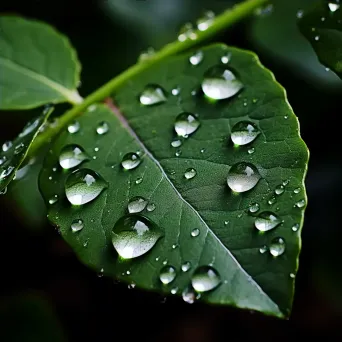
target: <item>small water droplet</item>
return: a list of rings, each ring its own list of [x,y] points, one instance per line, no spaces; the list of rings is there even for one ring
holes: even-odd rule
[[[134,169],[139,166],[140,162],[141,164],[141,159],[138,154],[132,152],[124,155],[121,162],[122,167],[126,170],[129,170]]]
[[[135,184],[137,184],[137,185],[142,183],[143,179],[144,178],[140,177],[136,179]]]
[[[106,121],[102,121],[97,125],[96,130],[97,134],[101,135],[106,134],[109,130],[109,125]]]
[[[275,237],[271,242],[269,249],[270,254],[276,257],[282,255],[285,251],[285,242],[282,238],[278,237]]]
[[[191,232],[191,236],[194,237],[195,237],[199,236],[200,232],[201,231],[197,228],[194,228]]]
[[[248,150],[248,154],[253,154],[255,152],[255,148],[253,147],[249,149]]]
[[[182,293],[182,297],[185,303],[192,304],[196,301],[195,300],[199,298],[198,294],[197,296],[196,294],[192,287],[188,286],[190,287],[185,288],[183,292]]]
[[[64,169],[70,169],[75,167],[79,165],[83,162],[89,160],[88,156],[82,147],[72,144],[74,145],[66,145],[66,146],[62,148],[61,153],[60,151],[59,162],[60,166]]]
[[[178,41],[183,42],[187,40],[188,39],[194,40],[197,39],[197,35],[191,23],[187,23],[183,26],[182,26],[179,32],[178,37]]]
[[[269,205],[272,205],[276,203],[276,197],[273,197],[269,199],[268,202]]]
[[[89,239],[88,239],[83,243],[83,247],[86,248],[87,248],[89,241]]]
[[[192,55],[190,56],[189,61],[191,64],[195,66],[201,63],[203,59],[203,55],[204,56],[202,51],[198,51],[196,52]]]
[[[227,183],[231,190],[239,193],[243,192],[248,191],[255,187],[261,177],[256,167],[252,164],[244,162],[235,164],[231,167],[228,173],[227,179]]]
[[[180,139],[176,139],[171,142],[171,146],[176,148],[181,146],[182,145],[182,141]]]
[[[148,212],[152,212],[156,209],[156,205],[153,203],[149,203],[146,208]]]
[[[189,180],[195,177],[197,174],[196,170],[193,168],[189,168],[185,171],[184,176],[187,180]]]
[[[140,96],[140,103],[146,106],[149,106],[159,104],[166,102],[167,98],[166,93],[164,89],[158,85],[154,84],[148,84],[144,89]]]
[[[199,151],[202,153],[206,152],[205,151],[205,149],[203,148]]]
[[[184,272],[185,272],[189,271],[191,267],[191,263],[188,261],[184,262],[181,266],[181,270]]]
[[[297,201],[295,205],[295,206],[299,208],[303,208],[305,205],[306,204],[304,199],[300,199],[302,200]]]
[[[292,191],[296,194],[298,194],[301,190],[301,189],[299,186],[298,188],[296,188]]]
[[[163,265],[166,265],[167,264],[167,260],[164,260],[163,263]]]
[[[2,170],[1,174],[0,175],[0,180],[4,179],[8,177],[12,174],[15,169],[16,168],[12,166],[8,166],[6,169]]]
[[[319,35],[316,35],[314,38],[315,41],[319,41],[320,38]]]
[[[291,230],[295,232],[298,231],[299,227],[299,224],[297,223],[293,225],[291,229],[293,229]]]
[[[158,240],[162,235],[161,231],[154,223],[144,216],[135,214],[130,214],[120,218],[115,224],[112,233],[112,242],[115,249],[122,258],[129,259],[135,258],[145,254],[146,253],[151,250]]]
[[[81,231],[84,227],[84,225],[83,220],[79,219],[75,219],[72,223],[71,225],[71,229],[73,233],[75,233]]]
[[[198,119],[191,113],[187,112],[183,112],[178,115],[175,121],[174,128],[178,136],[184,137],[188,137],[188,136],[196,131],[200,125],[200,123]]]
[[[155,49],[152,47],[150,47],[145,50],[146,51],[141,52],[141,53],[138,58],[138,62],[143,62],[150,59],[155,55]]]
[[[135,283],[132,283],[128,285],[128,289],[134,289],[136,285]]]
[[[329,9],[331,12],[335,12],[340,8],[340,4],[331,2],[329,2],[328,5]]]
[[[96,152],[100,151],[99,150],[99,147],[95,147],[94,150]]]
[[[284,193],[285,190],[283,185],[278,185],[275,189],[275,191],[274,191],[276,195],[280,195]]]
[[[7,159],[6,156],[2,156],[1,158],[0,156],[0,165],[4,164],[5,163]]]
[[[69,133],[73,134],[78,132],[80,128],[80,125],[78,121],[74,121],[68,125],[67,129]]]
[[[175,269],[173,266],[167,265],[160,270],[159,278],[161,282],[165,285],[169,284],[175,279],[177,274]]]
[[[2,151],[5,152],[6,152],[12,147],[13,143],[11,141],[7,141],[3,143],[2,147]]]
[[[260,213],[258,217],[255,220],[255,227],[260,231],[268,231],[273,229],[277,227],[281,222],[281,221],[278,216],[271,212],[267,211]]]
[[[197,268],[193,275],[191,280],[193,288],[198,292],[204,292],[209,291],[214,289],[219,285],[221,281],[219,273],[212,267],[210,266],[202,266]]]
[[[224,225],[228,225],[229,223],[229,221],[224,221]]]
[[[214,21],[215,15],[213,11],[207,11],[196,21],[197,28],[199,31],[203,31],[207,30],[209,26],[211,26]]]
[[[16,155],[21,153],[24,149],[25,147],[24,143],[19,143],[16,147],[15,145],[14,154],[16,154]]]
[[[298,19],[302,18],[304,13],[303,10],[298,10],[296,14],[296,15]]]
[[[325,17],[321,17],[321,21],[324,22],[326,18]]]
[[[247,121],[241,121],[234,125],[232,129],[231,138],[234,144],[239,145],[245,145],[250,143],[256,139],[260,132],[257,128],[254,123]]]
[[[54,195],[54,196],[50,198],[48,202],[49,202],[50,205],[52,205],[56,203],[57,203],[59,197],[57,196],[59,195]]]
[[[258,211],[259,211],[260,207],[261,206],[257,203],[252,203],[249,207],[249,211],[250,213],[254,213]]]
[[[290,273],[290,276],[289,274],[290,278],[294,279],[295,278],[295,274],[294,273]]]
[[[180,88],[178,87],[174,88],[171,90],[172,95],[177,96],[180,94]]]
[[[81,169],[73,172],[67,177],[65,184],[65,191],[67,198],[71,204],[76,205],[82,205],[87,203],[93,200],[99,196],[102,191],[108,187],[107,183],[99,174],[92,170],[88,169]]]
[[[243,87],[243,85],[239,79],[235,75],[232,71],[223,66],[216,66],[211,68],[205,73],[204,78],[202,82],[202,89],[205,95],[212,99],[219,100],[226,99],[231,97],[237,94]]]
[[[178,290],[177,286],[176,288],[172,288],[171,290],[171,294],[175,295],[176,293],[177,295]]]
[[[288,185],[289,184],[289,180],[284,180],[282,184],[284,187]]]
[[[175,154],[176,157],[179,157],[182,153],[182,151],[181,150],[177,150]]]
[[[231,53],[227,53],[221,57],[221,62],[224,64],[230,63],[229,62],[231,58]]]
[[[128,204],[128,212],[131,213],[139,213],[143,211],[146,207],[148,203],[148,201],[144,198],[140,196],[136,196],[131,199]]]
[[[259,252],[262,254],[266,253],[268,251],[268,247],[265,245],[259,248]]]
[[[178,246],[178,244],[173,244],[172,247],[172,249],[176,249]]]

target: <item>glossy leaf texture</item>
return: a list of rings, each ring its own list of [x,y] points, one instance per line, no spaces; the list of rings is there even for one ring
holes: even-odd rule
[[[246,308],[281,317],[288,316],[291,306],[301,241],[300,236],[306,197],[303,181],[307,169],[308,151],[299,134],[298,122],[286,99],[284,90],[274,79],[273,75],[261,65],[253,53],[216,44],[199,51],[168,59],[142,72],[129,81],[104,104],[93,105],[72,125],[80,128],[72,134],[69,128],[57,138],[46,158],[40,177],[40,188],[48,206],[49,218],[83,262],[99,272],[145,289],[183,296],[184,301],[191,302],[199,297],[206,302]],[[213,97],[225,99],[215,100],[204,95],[203,91]],[[191,286],[201,294],[196,296]]]
[[[342,16],[341,3],[337,1],[322,1],[317,4],[309,11],[304,13],[304,16],[299,21],[299,26],[301,31],[311,44],[317,55],[321,63],[338,74],[341,79],[342,73]]]
[[[30,147],[33,141],[36,137],[42,127],[46,122],[53,110],[53,108],[49,106],[44,109],[42,115],[31,121],[24,127],[21,133],[12,141],[5,141],[2,145],[0,153],[0,192],[6,192],[6,188],[8,184],[12,181],[15,176],[17,171],[20,167],[24,161]]]
[[[80,65],[76,53],[67,38],[45,23],[13,16],[0,16],[0,67],[1,71],[0,84],[0,109],[25,109],[34,108],[44,104],[65,102],[78,103],[82,100],[77,91],[80,74]]]

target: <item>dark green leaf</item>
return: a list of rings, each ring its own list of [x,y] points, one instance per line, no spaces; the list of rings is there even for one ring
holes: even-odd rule
[[[46,158],[40,177],[40,187],[48,207],[50,221],[56,226],[83,262],[100,272],[127,282],[134,283],[139,287],[167,293],[182,293],[188,286],[197,267],[211,265],[220,275],[221,283],[216,289],[202,294],[201,298],[207,302],[257,310],[277,316],[287,316],[291,307],[295,274],[297,270],[300,245],[299,230],[293,231],[292,226],[301,227],[306,198],[303,182],[307,167],[308,151],[299,134],[298,122],[287,102],[284,91],[269,71],[262,67],[254,54],[220,45],[216,45],[203,50],[203,60],[196,66],[189,63],[190,54],[172,58],[145,71],[133,78],[114,95],[117,108],[108,99],[107,104],[91,106],[79,119],[80,129],[77,133],[62,132]],[[123,223],[129,201],[136,196],[143,196],[150,204],[140,213],[153,222],[146,223],[146,218],[140,218],[142,228],[147,224],[152,225],[154,233],[144,235],[143,247],[158,240],[149,252],[137,258],[125,259],[118,257],[111,240],[119,234],[118,223]],[[230,84],[236,88],[242,88],[239,95],[216,102],[205,97],[200,89],[203,78],[209,69],[218,64],[233,71],[242,82]],[[240,162],[251,163],[260,171],[261,178],[255,187],[243,193],[233,193],[227,185],[227,175],[233,165]],[[201,125],[178,147],[172,147],[171,143],[176,136],[174,126],[176,118],[182,111],[197,114]],[[232,127],[239,122],[250,120],[260,133],[255,140],[246,145],[235,147],[231,140]],[[66,171],[59,164],[59,157],[70,144],[77,144],[84,154],[75,153],[84,162]],[[275,229],[262,233],[255,228],[256,217],[263,211],[271,211],[283,222]],[[268,252],[262,254],[259,250],[279,236],[285,241],[286,249],[282,255],[274,257]],[[141,163],[134,169],[124,170],[121,164],[122,160],[127,160],[127,153],[141,151]],[[159,278],[161,269],[166,265],[173,266],[178,276],[168,285],[163,285]],[[139,99],[143,91],[156,89],[156,85],[164,89],[153,93],[158,104],[147,106],[140,104]],[[81,187],[75,188],[76,179],[83,179],[88,184],[83,187],[85,197],[80,196]],[[248,207],[255,202],[261,208],[252,214]],[[123,248],[125,253],[139,254],[142,250]],[[226,66],[221,63],[221,56],[231,60]],[[108,133],[103,134],[103,121],[108,124]],[[87,200],[97,197],[83,205],[70,205]],[[127,218],[127,224],[138,217]],[[116,223],[116,235],[111,234]],[[65,184],[70,191],[66,197]],[[101,176],[103,180],[93,181]],[[140,201],[141,208],[146,205]]]
[[[339,75],[341,79],[342,73],[342,11],[339,4],[335,1],[322,1],[304,15],[299,24],[301,31],[311,44],[317,55],[321,63],[328,67]]]
[[[33,141],[36,137],[40,129],[46,122],[53,110],[51,107],[47,107],[44,111],[42,115],[33,120],[27,124],[17,138],[12,141],[7,141],[3,143],[2,148],[0,154],[0,192],[5,191],[7,185],[11,182],[20,166],[21,166]]]
[[[0,109],[25,109],[37,107],[43,104],[66,102],[77,103],[82,100],[77,91],[80,73],[80,66],[75,52],[67,39],[47,24],[12,16],[0,17],[0,67],[1,71],[0,84]]]

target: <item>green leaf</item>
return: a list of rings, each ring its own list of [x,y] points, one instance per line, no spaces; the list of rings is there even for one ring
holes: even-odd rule
[[[80,129],[75,133],[63,132],[56,140],[46,158],[40,177],[40,188],[48,207],[50,222],[59,228],[63,236],[83,262],[98,271],[146,289],[167,293],[181,294],[188,286],[197,267],[211,265],[219,274],[221,282],[217,288],[202,294],[200,298],[209,303],[230,305],[259,311],[280,317],[288,315],[291,307],[294,285],[293,275],[297,270],[301,242],[298,228],[302,225],[306,197],[303,181],[307,169],[308,151],[299,134],[298,121],[287,102],[283,88],[275,81],[273,75],[261,66],[255,54],[221,45],[214,45],[203,50],[203,59],[197,66],[189,64],[189,54],[167,59],[131,78],[114,96],[117,107],[109,100],[104,104],[90,106],[79,119]],[[218,64],[233,71],[244,86],[239,95],[216,102],[205,97],[200,89],[203,78],[207,71]],[[150,219],[151,223],[142,218],[136,229],[144,236],[134,235],[134,230],[126,233],[128,246],[136,243],[141,248],[129,249],[122,245],[121,256],[127,252],[137,255],[155,244],[147,253],[132,259],[124,259],[118,256],[111,242],[113,236],[118,249],[118,236],[129,201],[136,196],[142,196],[150,203],[140,214]],[[247,192],[235,193],[227,186],[227,176],[232,166],[240,162],[252,163],[262,176],[256,186]],[[178,147],[172,147],[171,142],[176,137],[174,125],[177,116],[183,112],[197,113],[200,126]],[[247,120],[261,133],[249,144],[237,147],[230,140],[233,125]],[[276,228],[261,234],[255,227],[256,216],[265,211],[272,211],[283,222]],[[277,257],[259,251],[264,245],[269,246],[276,237],[280,237],[286,242],[286,252]],[[163,88],[151,93],[160,104],[143,106],[138,100],[148,84],[150,91],[155,84]],[[168,285],[163,285],[159,278],[161,269],[166,265],[173,266],[178,276]],[[73,168],[63,169],[59,163],[61,154],[64,167],[73,166],[65,161],[65,154],[75,143],[81,151],[75,151]],[[126,154],[140,151],[141,164],[130,170],[124,170],[121,163],[124,158],[126,169],[137,164],[137,158],[129,163]],[[248,210],[254,202],[261,208],[253,213]],[[228,84],[235,89],[242,87],[239,81]],[[221,64],[222,56],[230,60],[228,65]],[[108,124],[108,132],[104,134],[103,122]],[[134,216],[125,220],[126,224],[138,217]],[[187,261],[192,265],[187,272],[181,270],[187,268]],[[71,205],[86,201],[93,199],[84,205]],[[145,234],[146,225],[152,228]],[[111,235],[115,223],[115,235]]]
[[[27,109],[37,107],[44,104],[65,102],[80,103],[82,99],[77,91],[80,74],[80,65],[77,59],[76,53],[67,39],[48,25],[43,23],[12,16],[2,16],[0,20],[0,67],[1,71],[0,86],[0,109]]]
[[[342,73],[342,11],[339,4],[335,1],[322,1],[305,14],[299,22],[300,29],[304,36],[308,39],[316,53],[321,63],[338,74],[341,79]]]
[[[12,141],[7,141],[3,143],[2,148],[0,154],[0,192],[5,192],[7,186],[13,179],[17,171],[23,162],[33,141],[38,134],[40,129],[46,122],[53,110],[51,107],[47,107],[44,111],[42,115],[38,117],[27,124],[17,138]]]

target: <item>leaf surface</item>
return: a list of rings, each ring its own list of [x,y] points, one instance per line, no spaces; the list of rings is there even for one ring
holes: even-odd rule
[[[286,100],[284,91],[269,71],[262,67],[254,54],[220,45],[214,45],[203,50],[203,60],[196,66],[189,64],[189,54],[171,58],[148,69],[132,79],[113,95],[115,104],[109,99],[106,103],[92,106],[79,118],[80,130],[75,133],[64,132],[58,137],[46,158],[40,177],[40,188],[48,207],[50,221],[59,228],[63,236],[83,262],[98,271],[146,289],[167,293],[181,294],[188,287],[197,268],[210,265],[220,274],[221,283],[216,289],[202,293],[201,298],[210,303],[230,305],[259,311],[280,317],[288,315],[291,307],[294,285],[293,277],[297,270],[300,245],[300,228],[294,232],[291,228],[296,224],[301,228],[305,203],[299,208],[294,204],[306,198],[303,182],[308,160],[308,150],[299,135],[298,122]],[[134,196],[143,196],[150,204],[140,213],[148,218],[161,230],[163,235],[147,253],[132,259],[121,259],[111,243],[113,226],[127,211],[128,204]],[[230,62],[224,67],[233,70],[243,84],[240,94],[227,99],[214,102],[203,96],[201,82],[208,69],[221,63],[221,56],[230,56]],[[97,172],[108,184],[95,199],[83,205],[72,205],[66,197],[65,182],[71,171],[89,169]],[[249,162],[258,169],[261,177],[256,186],[247,192],[235,193],[227,185],[227,176],[232,166],[240,162]],[[174,126],[176,118],[182,112],[197,114],[201,125],[178,147],[172,147],[171,143],[176,137]],[[251,121],[260,132],[255,140],[246,145],[235,147],[231,140],[232,126],[244,120]],[[59,157],[66,146],[77,144],[89,157],[69,171],[59,166]],[[166,101],[150,106],[142,105],[138,100],[147,85],[157,85],[163,88]],[[273,230],[262,233],[255,228],[256,217],[263,211],[273,211],[283,223]],[[269,253],[260,253],[260,248],[280,236],[286,243],[286,252],[275,258]],[[124,170],[121,163],[126,153],[140,151],[141,163],[134,169]],[[173,266],[178,276],[169,284],[164,286],[159,279],[161,269],[166,265]],[[71,230],[72,223],[83,221],[83,229],[75,233]],[[96,132],[105,121],[108,125],[108,132],[102,135]],[[194,168],[196,176],[185,178],[186,170]],[[259,211],[252,213],[248,210],[253,203],[259,204]],[[60,200],[49,206],[49,200],[57,195]],[[281,195],[275,195],[275,189],[281,186],[284,191]],[[190,268],[185,272],[183,266],[190,262]]]
[[[80,65],[77,59],[76,53],[66,37],[60,34],[47,24],[14,16],[1,16],[0,21],[0,67],[1,71],[0,84],[0,109],[27,109],[37,107],[44,104],[65,102],[78,103],[82,101],[77,91],[80,74]]]

